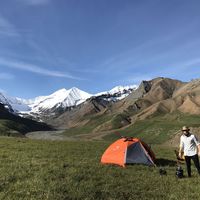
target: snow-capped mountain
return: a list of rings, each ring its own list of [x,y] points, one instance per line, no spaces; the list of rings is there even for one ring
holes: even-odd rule
[[[83,102],[87,99],[91,97],[92,95],[83,91],[78,89],[74,87],[68,90],[67,90],[64,88],[59,90],[48,96],[42,96],[31,100],[27,100],[26,102],[31,109],[31,112],[36,112],[36,113],[40,112],[54,108],[62,107],[63,108],[74,106],[76,106]]]
[[[7,99],[4,94],[0,93],[0,103],[1,103],[5,105],[9,104],[8,100]]]
[[[0,93],[0,103],[4,104],[4,107],[8,109],[9,111],[14,112],[25,111],[29,111],[30,109],[30,107],[24,103],[23,102],[20,98],[8,96],[8,95],[4,93]]]
[[[137,89],[139,87],[136,85],[130,85],[128,86],[117,86],[112,89],[109,91],[101,92],[96,94],[95,96],[104,96],[104,99],[108,101],[116,101],[121,100],[130,94],[132,91]]]
[[[137,89],[137,85],[131,85],[129,86],[119,86],[115,87],[109,91],[107,91],[95,94],[90,94],[79,89],[75,87],[68,89],[68,90],[64,88],[57,91],[50,95],[46,96],[40,96],[33,99],[24,99],[16,97],[11,97],[6,94],[2,93],[0,93],[0,103],[1,103],[11,111],[16,113],[25,115],[29,114],[33,115],[35,114],[39,115],[45,113],[43,112],[47,112],[49,113],[53,112],[57,109],[63,109],[63,110],[69,107],[73,107],[78,105],[82,103],[91,97],[99,97],[107,101],[117,101],[122,99],[129,95],[133,90]]]

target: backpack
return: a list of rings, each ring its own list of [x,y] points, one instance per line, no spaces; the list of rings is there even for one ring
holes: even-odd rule
[[[183,170],[181,166],[178,166],[176,169],[176,177],[179,178],[183,178],[184,177],[183,172]]]

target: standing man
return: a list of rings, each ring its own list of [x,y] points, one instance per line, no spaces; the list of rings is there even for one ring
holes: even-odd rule
[[[191,177],[191,159],[192,159],[199,174],[200,176],[200,168],[198,154],[200,154],[200,143],[196,137],[196,136],[191,133],[190,134],[190,130],[187,126],[183,126],[182,129],[182,133],[183,133],[180,139],[180,143],[179,156],[180,158],[184,154],[186,165],[187,169],[188,177]]]

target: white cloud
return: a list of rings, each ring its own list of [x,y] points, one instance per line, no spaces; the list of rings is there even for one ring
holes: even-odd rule
[[[68,73],[66,73],[58,71],[50,70],[42,68],[33,64],[26,63],[22,62],[19,62],[7,60],[3,58],[0,58],[0,65],[4,66],[5,67],[13,68],[25,71],[27,71],[42,75],[55,77],[66,78],[80,80],[84,80],[78,77],[73,76]]]
[[[5,80],[9,80],[14,78],[14,75],[7,73],[0,73],[0,80],[4,79]]]
[[[0,15],[0,36],[9,36],[7,37],[19,36],[19,34],[13,24],[12,24],[6,19]]]
[[[27,5],[37,6],[38,5],[44,5],[50,2],[50,0],[17,0],[20,1]]]

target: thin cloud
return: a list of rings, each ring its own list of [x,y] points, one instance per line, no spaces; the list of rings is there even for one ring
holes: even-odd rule
[[[200,58],[193,58],[191,59],[186,60],[179,62],[173,62],[166,64],[166,67],[162,70],[159,72],[161,73],[169,75],[172,74],[181,74],[179,73],[184,74],[192,73],[195,75],[196,75],[194,71],[193,73],[192,67],[194,68],[198,68],[199,69],[200,62]]]
[[[185,48],[190,48],[195,45],[199,44],[199,39],[193,39],[193,41],[185,42],[174,49],[169,49],[164,52],[155,52],[151,50],[155,49],[159,46],[167,46],[168,43],[172,43],[178,40],[179,38],[184,36],[188,34],[197,26],[197,22],[193,22],[190,26],[190,29],[186,30],[180,30],[169,35],[164,35],[161,37],[155,38],[145,41],[137,46],[134,46],[133,48],[121,53],[117,55],[114,55],[109,58],[103,62],[99,65],[99,68],[105,68],[105,70],[110,71],[123,68],[123,70],[128,69],[139,68],[137,67],[145,64],[149,64],[150,62],[169,57],[169,55],[173,55],[178,52],[181,52],[185,50]],[[145,58],[144,60],[144,56],[145,54]]]
[[[160,77],[158,76],[172,78],[178,79],[184,81],[188,81],[195,78],[199,78],[200,70],[199,65],[200,67],[200,59],[198,58],[191,58],[193,59],[189,59],[175,62],[171,62],[161,65],[154,66],[154,69],[156,66],[157,70],[156,71],[154,70],[151,72],[146,72],[146,75],[150,77]]]
[[[25,71],[27,71],[38,74],[42,75],[55,77],[66,78],[78,80],[84,80],[78,77],[73,76],[68,73],[64,73],[59,71],[49,70],[45,69],[35,65],[27,63],[12,61],[1,58],[0,59],[0,65],[4,66],[5,67],[13,68]]]
[[[0,15],[0,36],[4,36],[13,37],[19,36],[19,34],[17,30],[16,29],[13,24],[12,24],[6,19]]]
[[[22,2],[27,5],[33,6],[44,5],[48,4],[50,1],[51,0],[17,0],[21,2]]]
[[[188,67],[192,66],[193,65],[199,65],[200,63],[200,58],[195,58],[190,60],[189,60],[184,63],[182,63],[181,66]],[[180,64],[179,64],[179,65],[180,65]]]
[[[7,73],[0,73],[0,80],[9,80],[14,79],[14,75]]]
[[[100,69],[95,69],[91,67],[92,68],[84,68],[84,67],[81,69],[71,69],[71,71],[72,71],[80,73],[86,73],[91,74],[100,73],[103,71]]]
[[[141,56],[144,54],[142,53],[150,50],[156,46],[158,45],[162,45],[176,38],[178,36],[175,34],[171,34],[173,35],[167,35],[160,38],[156,38],[148,40],[128,50],[117,55],[115,55],[109,58],[102,63],[101,62],[100,67],[106,67],[107,70],[112,70],[122,66],[125,68],[125,66],[130,66],[130,64],[133,64],[133,63],[138,65],[139,64],[144,63],[144,61],[141,61]],[[132,65],[131,66],[132,69]]]
[[[66,65],[71,72],[86,73],[98,73],[102,71],[99,68],[98,70],[93,68],[93,66],[89,67],[89,65],[86,69],[86,67],[81,67],[77,65],[77,64],[70,61],[65,58],[58,56],[52,51],[46,51],[43,46],[42,46],[33,40],[31,39],[32,40],[28,40],[27,43],[31,49],[38,53],[39,51],[39,55],[36,56],[37,60],[41,61],[45,61],[46,63],[50,63],[54,65],[65,66],[66,68]],[[51,47],[51,44],[49,44],[48,49]]]

